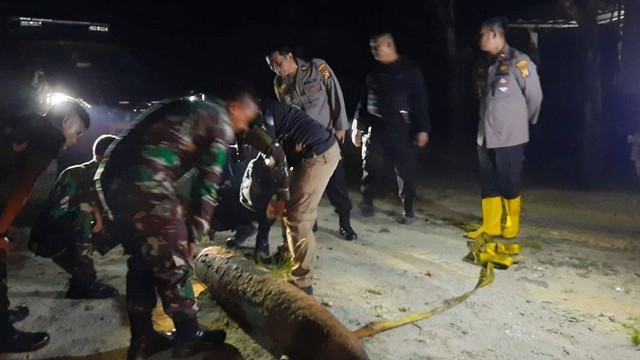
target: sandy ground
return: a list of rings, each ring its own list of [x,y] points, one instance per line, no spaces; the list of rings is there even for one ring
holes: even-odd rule
[[[494,284],[479,290],[465,302],[433,317],[365,339],[363,343],[371,359],[640,359],[640,348],[632,342],[632,329],[640,330],[640,213],[640,192],[593,192],[557,190],[529,186],[523,192],[523,227],[517,242],[523,246],[523,261],[506,270],[497,270]],[[342,241],[337,232],[337,217],[324,198],[319,209],[318,253],[315,284],[316,299],[350,329],[356,329],[370,321],[394,319],[433,308],[475,287],[480,267],[460,260],[468,253],[463,227],[480,221],[478,187],[473,178],[438,176],[425,179],[418,190],[417,219],[412,225],[399,225],[392,220],[401,207],[392,196],[376,201],[376,217],[363,219],[355,209],[352,222],[360,237],[354,242]],[[1,359],[100,358],[122,358],[129,336],[123,296],[116,300],[64,300],[67,276],[47,259],[35,257],[25,248],[29,227],[18,227],[14,233],[17,241],[9,263],[9,293],[13,304],[27,303],[32,314],[17,327],[26,330],[49,330],[52,340],[46,348],[31,354],[0,355]],[[227,343],[237,348],[246,359],[263,360],[274,359],[239,329],[204,292],[200,297],[202,325],[226,328],[228,335]],[[125,258],[118,247],[105,257],[95,256],[99,277],[124,292]],[[278,224],[272,228],[270,243],[274,249],[280,239],[281,230]],[[231,232],[220,232],[213,237],[211,244],[222,245]],[[52,179],[46,176],[40,179],[39,188],[46,188]],[[36,193],[32,206],[39,200]],[[352,200],[359,198],[354,190]]]

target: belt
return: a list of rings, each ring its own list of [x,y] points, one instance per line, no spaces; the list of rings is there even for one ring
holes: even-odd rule
[[[109,220],[111,221],[115,220],[112,212],[107,203],[100,178],[96,179],[98,180],[95,180],[96,190],[100,202],[103,208],[103,209],[106,213]]]
[[[308,159],[313,158],[319,155],[312,151],[309,152],[305,153],[303,156],[304,159]]]

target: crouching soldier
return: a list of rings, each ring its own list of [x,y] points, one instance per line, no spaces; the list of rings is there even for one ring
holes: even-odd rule
[[[106,235],[105,222],[99,208],[99,203],[93,178],[107,148],[118,137],[111,135],[102,135],[93,143],[93,160],[79,165],[69,167],[60,174],[49,194],[32,228],[28,247],[37,255],[50,258],[59,266],[71,275],[66,298],[75,299],[98,299],[115,297],[119,294],[115,287],[96,281],[96,272],[93,260],[89,253],[96,248],[102,255],[113,246],[104,246],[111,241]]]

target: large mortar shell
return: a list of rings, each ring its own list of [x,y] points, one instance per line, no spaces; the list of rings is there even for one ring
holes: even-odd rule
[[[258,343],[277,358],[286,355],[293,360],[329,359],[334,360],[363,360],[368,358],[359,340],[338,320],[312,297],[305,294],[299,289],[245,258],[223,248],[212,246],[202,250],[196,259],[195,270],[197,277],[207,286],[212,297],[235,322]]]

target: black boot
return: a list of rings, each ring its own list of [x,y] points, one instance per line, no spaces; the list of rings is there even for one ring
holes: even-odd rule
[[[250,224],[244,224],[237,227],[235,232],[235,236],[228,238],[225,242],[228,247],[233,247],[240,246],[245,243],[247,239],[256,234],[257,229],[254,225]]]
[[[197,353],[211,347],[223,344],[226,339],[226,332],[223,330],[216,330],[204,331],[200,328],[195,315],[179,314],[174,314],[173,319],[176,329],[176,340],[172,350],[172,358],[184,358],[192,356]]]
[[[127,353],[127,360],[138,360],[147,359],[153,355],[160,352],[171,349],[174,339],[174,334],[170,332],[168,333],[161,333],[154,331],[153,332],[141,335],[135,339],[131,338],[130,346]]]
[[[49,334],[45,332],[25,332],[17,330],[11,325],[8,323],[8,319],[5,318],[0,326],[0,353],[13,353],[32,352],[41,349],[49,343],[50,339]]]
[[[7,310],[7,314],[8,322],[11,324],[22,321],[23,320],[29,315],[29,308],[24,304],[17,306],[15,308]]]
[[[100,299],[113,298],[117,297],[119,293],[118,290],[111,286],[97,281],[87,281],[83,279],[79,279],[72,277],[69,283],[69,287],[66,293],[65,297],[69,299]]]
[[[361,214],[364,217],[373,217],[375,214],[375,212],[372,199],[364,198],[363,199],[359,206]]]
[[[403,199],[403,205],[404,209],[402,215],[396,218],[396,221],[401,224],[410,225],[413,221],[415,219],[415,215],[413,211],[413,199]]]
[[[269,257],[270,255],[270,248],[268,240],[269,239],[257,238],[255,247],[254,251],[254,255],[256,259],[264,259]]]
[[[129,319],[131,327],[131,339],[129,348],[127,354],[127,360],[139,360],[146,359],[159,352],[167,350],[171,348],[173,343],[173,333],[162,333],[156,332],[153,328],[151,317],[151,312],[141,311],[129,311]]]
[[[345,240],[350,241],[357,239],[357,234],[352,228],[350,223],[350,219],[349,215],[341,215],[339,218],[339,230],[340,234]]]

